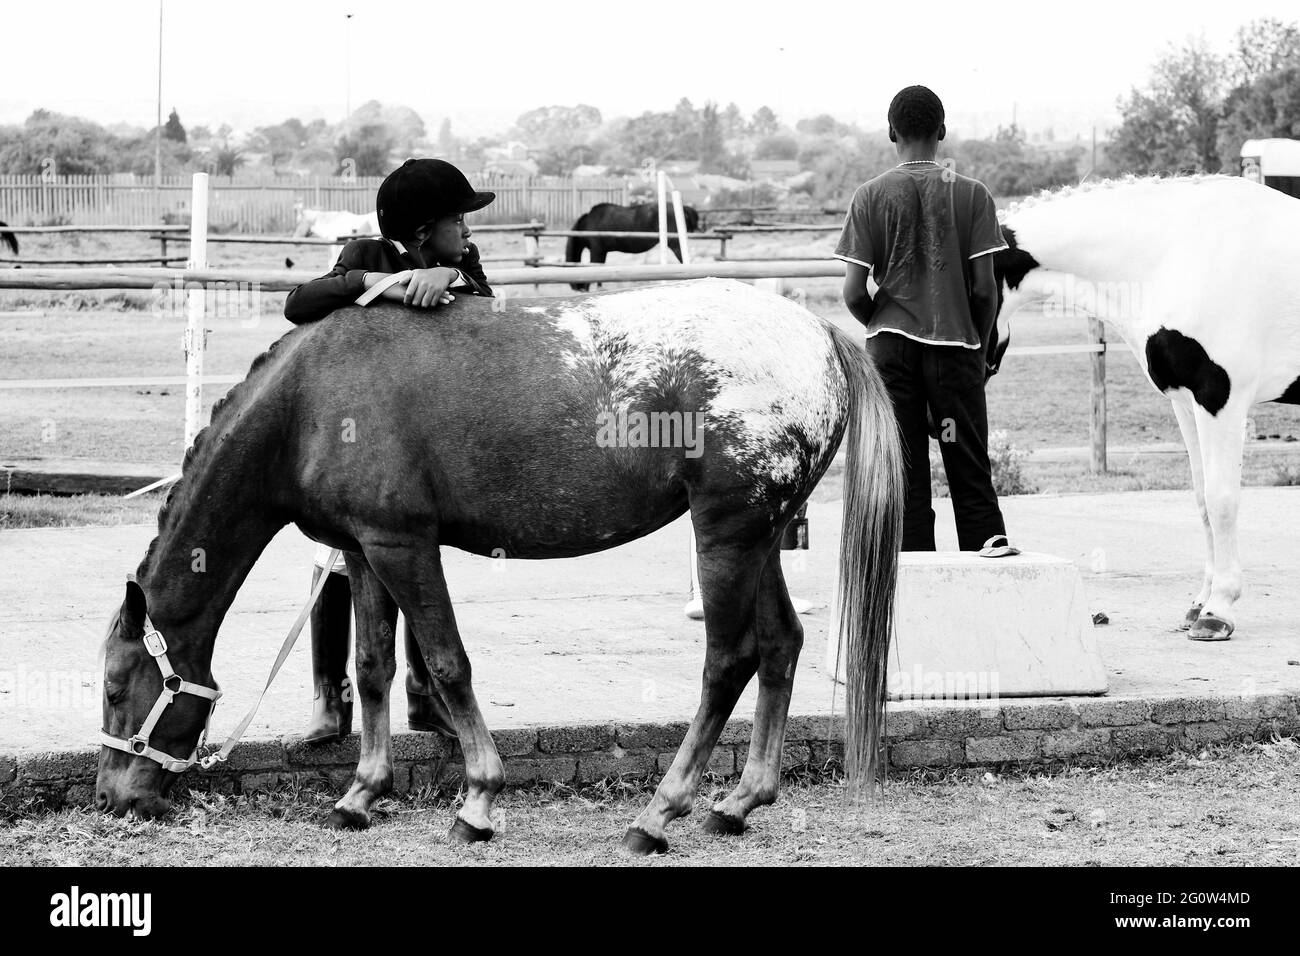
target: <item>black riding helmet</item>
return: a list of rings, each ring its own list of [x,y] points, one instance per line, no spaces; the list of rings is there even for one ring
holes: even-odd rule
[[[422,158],[408,160],[388,175],[380,185],[376,198],[377,214],[380,231],[384,238],[402,240],[411,237],[420,226],[434,219],[479,210],[495,200],[495,192],[475,191],[461,171],[445,160]]]

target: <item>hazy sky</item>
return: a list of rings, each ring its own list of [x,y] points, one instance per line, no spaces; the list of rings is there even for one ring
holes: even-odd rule
[[[1197,33],[1224,49],[1238,26],[1260,15],[1297,19],[1295,0],[1023,2],[826,3],[606,2],[498,0],[480,3],[228,0],[219,3],[164,0],[163,100],[188,124],[229,122],[242,128],[291,117],[341,119],[349,92],[345,52],[351,43],[351,105],[373,98],[407,104],[421,113],[433,134],[444,115],[462,135],[502,130],[524,109],[554,103],[591,102],[608,117],[670,108],[680,97],[738,103],[747,114],[767,103],[785,120],[825,112],[879,128],[890,96],[902,85],[925,82],[941,94],[957,134],[983,134],[1018,110],[1022,126],[1078,129],[1113,123],[1115,98],[1145,78],[1149,64],[1168,45]],[[0,122],[19,122],[38,105],[111,123],[154,124],[159,0],[20,4],[6,0],[3,15],[5,81],[0,84]]]

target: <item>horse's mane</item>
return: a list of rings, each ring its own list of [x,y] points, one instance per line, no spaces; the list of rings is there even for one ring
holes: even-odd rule
[[[136,579],[142,581],[151,564],[158,541],[166,529],[174,511],[188,499],[189,488],[187,479],[191,477],[194,469],[205,463],[211,455],[211,432],[220,431],[232,409],[242,408],[246,398],[263,377],[268,367],[272,366],[283,350],[283,343],[295,333],[295,329],[273,342],[268,349],[254,359],[245,378],[214,403],[208,424],[197,433],[193,443],[185,452],[179,478],[172,485],[157,515],[157,531],[137,569]]]
[[[1043,190],[1036,194],[1017,201],[998,213],[999,222],[1004,222],[1011,216],[1023,210],[1035,207],[1061,199],[1092,192],[1121,189],[1138,186],[1165,185],[1172,183],[1187,184],[1197,184],[1216,181],[1238,181],[1239,177],[1216,174],[1190,174],[1188,175],[1166,176],[1157,175],[1141,176],[1131,175],[1116,179],[1111,178],[1095,181],[1086,181],[1078,185],[1061,187],[1054,190]]]

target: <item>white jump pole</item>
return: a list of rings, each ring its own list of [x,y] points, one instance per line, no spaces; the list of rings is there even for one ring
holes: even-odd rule
[[[659,229],[659,265],[668,265],[667,235],[668,231],[667,222],[667,175],[664,171],[658,170],[657,176],[658,223]]]
[[[182,340],[186,359],[186,401],[184,431],[185,449],[190,448],[202,426],[202,383],[203,359],[206,342],[205,319],[205,291],[201,284],[198,288],[186,289],[187,326]],[[208,266],[206,251],[208,228],[208,173],[194,173],[192,184],[190,240],[187,270],[205,270]],[[124,498],[133,498],[175,482],[181,477],[179,472],[127,494]]]
[[[205,347],[205,290],[201,287],[187,290],[187,326],[185,337],[186,371],[187,378],[186,395],[185,448],[191,447],[202,425],[202,385],[201,380]],[[189,259],[186,267],[192,270],[206,269],[208,265],[206,251],[208,227],[209,192],[207,172],[193,175]]]
[[[693,620],[702,620],[704,616],[696,550],[696,540],[692,524],[689,535],[690,595],[684,609],[686,616]],[[679,190],[674,189],[671,193],[672,203],[677,226],[683,264],[690,265],[690,251],[685,235],[685,221],[682,197]],[[661,221],[661,258],[666,257],[666,211],[661,201],[660,211]],[[661,190],[664,183],[661,179]]]

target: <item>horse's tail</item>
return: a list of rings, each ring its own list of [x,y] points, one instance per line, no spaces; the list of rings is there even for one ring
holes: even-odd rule
[[[4,242],[10,249],[14,255],[19,255],[19,246],[15,234],[2,227],[7,227],[7,223],[0,221],[0,241]]]
[[[845,664],[846,696],[845,764],[851,794],[871,793],[882,768],[887,661],[891,641],[906,488],[902,448],[891,399],[867,353],[837,328],[831,332],[839,362],[848,379],[850,398],[839,582],[839,644]]]

